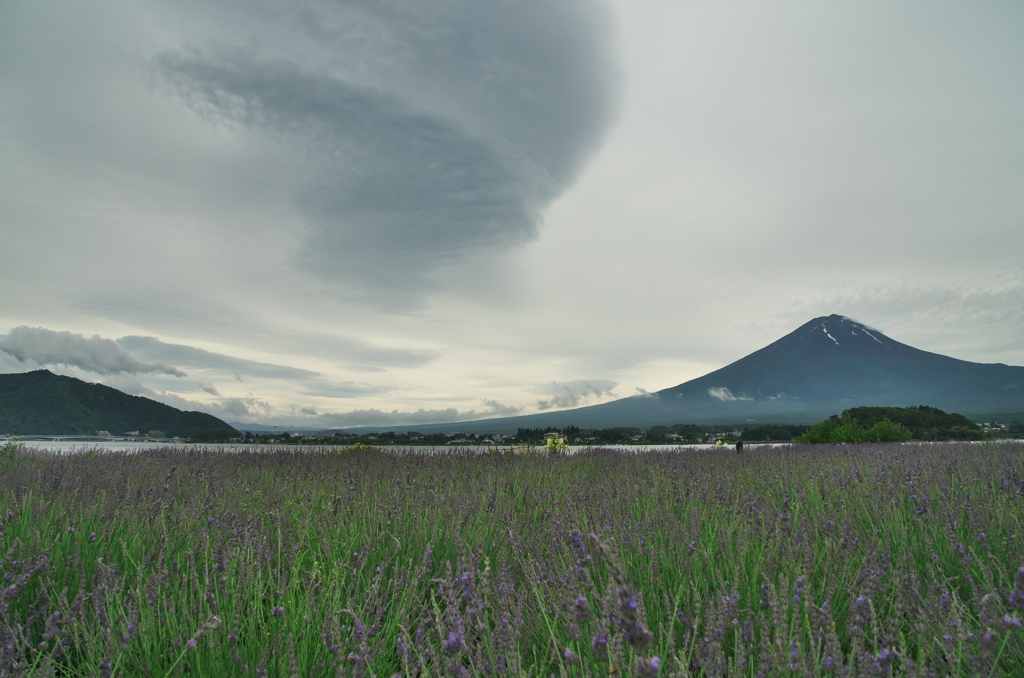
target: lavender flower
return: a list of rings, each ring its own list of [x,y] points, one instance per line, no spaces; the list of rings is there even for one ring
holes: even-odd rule
[[[463,640],[460,634],[457,634],[454,630],[449,635],[447,640],[443,644],[443,649],[450,654],[456,654],[463,648]]]
[[[134,637],[137,632],[137,624],[133,621],[129,620],[127,626],[127,630],[123,637],[124,644],[130,643]]]
[[[585,623],[593,617],[587,598],[582,595],[579,595],[575,602],[575,607],[574,618],[577,624]]]
[[[800,602],[802,598],[805,594],[805,580],[803,576],[799,576],[796,581],[794,588],[794,593],[793,598],[794,602]]]
[[[884,648],[874,660],[872,666],[873,671],[876,675],[880,675],[889,671],[893,662],[896,658],[896,653],[888,648]]]
[[[650,658],[638,660],[637,667],[637,674],[643,678],[656,678],[659,674],[661,662],[660,658],[656,656]]]
[[[1008,597],[1009,604],[1016,610],[1024,610],[1024,564],[1015,572],[1014,583],[1014,588],[1010,593]]]

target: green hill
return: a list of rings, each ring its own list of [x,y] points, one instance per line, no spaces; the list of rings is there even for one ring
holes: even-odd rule
[[[144,434],[152,430],[166,432],[167,436],[202,437],[215,433],[234,433],[236,429],[214,416],[198,412],[185,412],[144,397],[129,395],[109,387],[51,373],[46,369],[16,374],[0,374],[0,433],[16,435],[38,434],[55,435],[94,435],[101,430],[116,434],[138,431]]]

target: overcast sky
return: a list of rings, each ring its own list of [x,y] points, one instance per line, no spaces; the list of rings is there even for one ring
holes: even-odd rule
[[[40,0],[0,7],[0,372],[51,369],[234,421],[299,426],[418,423],[575,407],[673,386],[738,360],[819,315],[842,313],[919,348],[973,361],[1024,365],[1024,4],[1014,2],[729,0],[323,0],[285,3],[266,0],[96,0],[87,4]]]

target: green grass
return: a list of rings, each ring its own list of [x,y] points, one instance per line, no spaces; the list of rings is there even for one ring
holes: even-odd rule
[[[170,449],[133,454],[55,455],[14,450],[0,470],[0,572],[4,574],[0,621],[0,675],[278,676],[369,675],[653,675],[636,664],[658,656],[661,675],[827,675],[831,667],[850,675],[1024,675],[1024,638],[1010,594],[1024,591],[1024,540],[1024,449],[1014,443],[766,448],[629,454],[599,450],[574,456],[426,456],[328,450],[234,454]],[[636,593],[639,622],[653,634],[647,647],[631,646],[623,600]],[[585,595],[592,619],[577,619],[576,599]],[[608,638],[607,659],[591,648],[598,633]]]

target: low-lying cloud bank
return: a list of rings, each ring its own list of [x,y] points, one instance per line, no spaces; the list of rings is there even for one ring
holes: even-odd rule
[[[308,429],[313,428],[326,429],[336,429],[363,426],[414,426],[420,424],[428,424],[470,421],[508,416],[520,413],[522,408],[504,405],[493,400],[484,400],[484,409],[460,410],[456,408],[428,409],[423,408],[413,411],[369,409],[354,410],[347,412],[317,413],[310,408],[296,410],[301,414],[309,415],[304,419],[298,419],[294,416],[288,417],[273,416],[261,418],[259,424]]]
[[[712,387],[708,389],[708,395],[719,400],[726,401],[752,401],[754,398],[743,396],[734,396],[727,387]]]
[[[249,393],[239,396],[237,390],[261,383],[267,389],[267,381],[279,384],[275,389],[286,389],[298,396],[321,397],[341,399],[378,395],[393,390],[391,386],[350,381],[332,381],[322,373],[288,366],[243,359],[181,344],[169,344],[153,337],[128,336],[117,339],[22,326],[0,335],[0,373],[12,373],[46,369],[85,380],[100,382],[129,394],[143,396],[186,411],[202,411],[226,420],[249,421],[274,417],[275,411],[268,399]],[[292,414],[316,414],[315,405],[294,406]],[[165,360],[189,367],[193,377],[175,365]],[[189,399],[188,394],[208,395],[204,400]]]
[[[554,409],[566,409],[578,407],[592,401],[599,400],[614,395],[614,388],[618,386],[618,382],[598,379],[599,380],[577,380],[565,382],[555,382],[534,388],[531,392],[551,396],[547,398],[537,400],[536,406],[539,411],[544,411]]]
[[[0,336],[0,374],[46,369],[88,381],[96,381],[129,394],[146,397],[185,411],[202,411],[227,421],[307,428],[342,428],[354,426],[409,425],[471,420],[520,414],[524,408],[485,398],[480,409],[424,408],[409,411],[368,408],[341,412],[323,411],[324,405],[306,402],[275,406],[266,398],[251,392],[239,396],[237,391],[260,384],[279,393],[282,389],[295,397],[342,399],[376,396],[394,390],[393,386],[347,381],[332,381],[319,372],[270,363],[247,360],[186,345],[166,343],[154,337],[128,336],[115,339],[38,328],[18,327]],[[158,358],[190,367],[193,377],[177,367]],[[588,386],[594,394],[607,387],[599,381],[599,386]],[[567,394],[579,386],[568,384]]]
[[[13,329],[0,337],[0,368],[24,366],[26,371],[46,366],[77,368],[100,375],[131,374],[161,374],[185,378],[187,374],[173,366],[159,362],[142,362],[121,347],[115,341],[95,335],[88,337],[81,334],[21,326]]]

